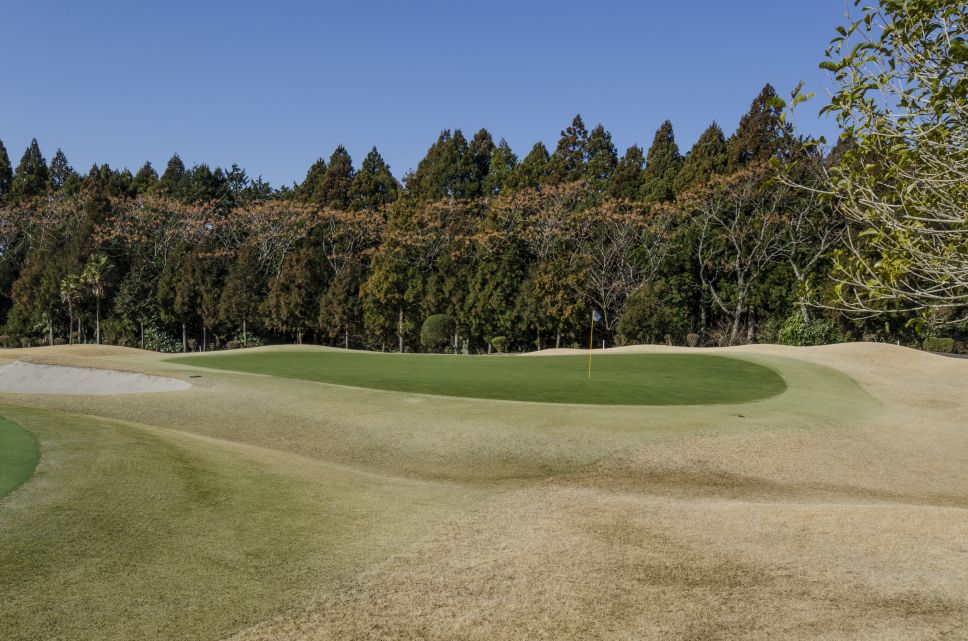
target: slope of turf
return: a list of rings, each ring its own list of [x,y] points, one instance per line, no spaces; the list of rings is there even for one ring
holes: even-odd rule
[[[592,377],[588,380],[586,356],[486,357],[439,355],[411,355],[316,351],[261,351],[174,358],[173,362],[203,367],[402,392],[499,400],[602,405],[699,405],[749,402],[777,395],[787,388],[781,376],[772,370],[749,361],[720,356],[680,354],[603,355],[594,357]]]
[[[0,417],[0,498],[4,497],[19,486],[31,476],[39,459],[39,450],[35,439],[31,434],[16,424]]]

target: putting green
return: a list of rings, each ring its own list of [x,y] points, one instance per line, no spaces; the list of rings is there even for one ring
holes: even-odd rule
[[[18,487],[31,476],[39,459],[39,449],[37,443],[32,434],[16,424],[0,417],[0,498],[4,497]]]
[[[500,400],[601,405],[699,405],[749,402],[777,395],[787,388],[781,376],[769,368],[742,359],[698,354],[670,354],[600,355],[594,357],[591,381],[587,375],[587,357],[581,356],[485,357],[481,356],[415,355],[315,351],[309,352],[239,352],[178,357],[170,361],[194,366],[401,392]]]

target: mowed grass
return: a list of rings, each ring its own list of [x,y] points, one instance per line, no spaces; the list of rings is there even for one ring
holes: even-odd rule
[[[298,352],[260,352],[175,357],[172,362],[202,367],[299,379],[318,382],[400,392],[495,400],[602,405],[697,405],[743,403],[779,395],[787,388],[784,380],[777,372],[756,363],[724,356],[671,354],[611,355],[592,356],[592,379],[588,379],[588,359],[584,356],[538,356],[530,357],[378,354],[328,351]]]
[[[7,407],[4,414],[35,433],[45,452],[35,476],[0,502],[0,640],[68,639],[97,641],[217,639],[311,598],[322,582],[335,581],[386,555],[400,538],[413,538],[442,513],[473,501],[473,490],[374,476],[240,444],[231,445],[166,430],[86,416]]]
[[[32,475],[40,456],[39,449],[33,435],[18,425],[4,418],[0,418],[0,500],[18,487]]]

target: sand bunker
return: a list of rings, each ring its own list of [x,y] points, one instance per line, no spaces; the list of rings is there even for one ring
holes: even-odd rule
[[[177,379],[104,369],[81,368],[51,365],[42,365],[18,361],[0,367],[0,392],[40,394],[71,395],[112,395],[185,390],[191,387],[190,383]]]

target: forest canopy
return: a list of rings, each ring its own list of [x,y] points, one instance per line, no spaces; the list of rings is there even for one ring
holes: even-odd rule
[[[584,345],[593,314],[600,318],[594,331],[604,343],[655,342],[683,345],[730,345],[757,340],[804,344],[852,339],[918,342],[930,336],[966,338],[965,217],[966,46],[956,2],[882,1],[839,32],[824,63],[841,87],[830,104],[844,131],[837,144],[824,146],[798,134],[788,122],[787,103],[767,84],[730,134],[713,121],[690,149],[680,149],[671,119],[660,124],[647,150],[634,145],[620,154],[607,129],[574,116],[551,151],[539,142],[521,156],[489,131],[443,130],[414,171],[398,182],[375,146],[357,165],[342,145],[313,163],[300,183],[276,189],[239,167],[188,166],[175,154],[160,172],[147,162],[134,173],[100,164],[78,173],[59,148],[48,162],[35,139],[15,165],[0,141],[0,345],[11,346],[101,341],[173,352],[294,341],[381,350],[421,350],[421,329],[427,319],[447,317],[449,345],[433,340],[433,350],[476,352]],[[869,97],[876,84],[911,87],[885,110]],[[878,55],[889,61],[897,78],[877,75]]]

